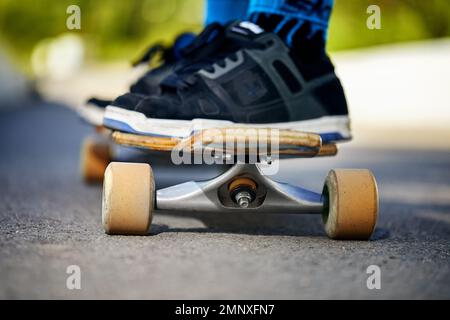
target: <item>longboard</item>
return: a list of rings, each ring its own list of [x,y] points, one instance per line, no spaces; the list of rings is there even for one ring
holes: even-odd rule
[[[206,129],[194,132],[187,137],[164,137],[140,135],[115,131],[112,132],[112,138],[115,143],[123,145],[165,152],[170,152],[174,150],[182,150],[188,152],[195,153],[209,151],[219,152],[225,154],[254,154],[267,153],[280,156],[295,157],[334,156],[337,152],[337,148],[336,144],[323,144],[320,135],[312,133],[289,130],[279,130],[260,128],[249,128],[229,127],[231,128],[210,129]]]
[[[375,227],[378,213],[378,196],[375,178],[369,170],[359,169],[345,169],[330,170],[321,193],[275,180],[280,162],[267,162],[258,157],[255,163],[235,161],[227,171],[209,180],[190,181],[156,190],[152,167],[146,163],[111,162],[105,170],[102,206],[102,220],[105,232],[109,234],[130,235],[148,235],[155,209],[171,212],[219,212],[227,215],[234,212],[263,213],[313,213],[322,216],[326,233],[331,239],[353,239],[358,240],[369,239]],[[336,155],[337,149],[335,144],[322,145],[321,138],[318,134],[288,130],[247,129],[232,127],[234,128],[206,129],[195,132],[185,137],[164,137],[146,136],[112,131],[112,139],[118,144],[165,152],[183,150],[192,153],[214,150],[230,155],[240,152],[251,155],[266,151],[273,155],[275,151],[280,156],[290,156],[295,158]]]

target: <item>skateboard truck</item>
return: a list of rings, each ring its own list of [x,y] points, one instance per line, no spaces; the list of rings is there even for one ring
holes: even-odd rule
[[[235,211],[240,211],[266,213],[321,213],[323,206],[320,194],[295,186],[275,181],[266,176],[262,172],[264,165],[260,164],[235,164],[225,173],[211,180],[197,182],[191,181],[156,191],[156,209],[172,211],[182,210],[188,212],[222,212],[227,213]]]

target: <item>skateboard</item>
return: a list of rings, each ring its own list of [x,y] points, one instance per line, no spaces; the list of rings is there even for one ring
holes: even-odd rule
[[[346,239],[365,240],[369,239],[375,227],[378,211],[378,194],[376,181],[370,170],[360,169],[339,169],[331,170],[326,178],[322,192],[318,193],[304,188],[273,180],[268,173],[283,158],[304,158],[336,156],[338,147],[334,144],[322,144],[321,138],[318,134],[288,130],[275,130],[260,128],[251,130],[233,127],[234,128],[206,129],[191,133],[188,137],[161,137],[137,135],[115,131],[110,133],[112,140],[117,144],[170,154],[179,160],[181,153],[185,161],[190,161],[198,155],[223,164],[233,163],[227,171],[212,179],[203,181],[191,181],[155,190],[155,181],[151,165],[143,163],[112,162],[106,165],[103,182],[102,221],[105,232],[111,235],[149,235],[153,215],[156,210],[191,212],[219,212],[225,214],[232,214],[236,212],[263,213],[321,214],[323,219],[325,232],[332,239]],[[107,151],[97,150],[99,154]]]

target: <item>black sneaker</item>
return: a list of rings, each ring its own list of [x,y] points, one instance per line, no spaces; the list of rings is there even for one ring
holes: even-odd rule
[[[343,89],[334,71],[334,68],[324,49],[312,59],[304,60],[292,49],[288,48],[276,34],[265,32],[258,26],[249,22],[230,24],[221,36],[221,47],[210,57],[182,67],[161,82],[162,94],[144,97],[132,96],[122,97],[107,107],[104,118],[104,125],[113,129],[139,134],[174,137],[185,137],[198,129],[228,127],[232,126],[247,127],[265,127],[313,132],[320,134],[324,142],[333,142],[351,139],[347,106]]]
[[[141,58],[133,62],[134,67],[145,63],[149,63],[155,56],[159,56],[161,62],[159,67],[149,70],[130,87],[130,92],[139,95],[160,94],[160,81],[173,72],[173,68],[176,62],[182,58],[184,48],[188,47],[194,40],[196,36],[191,33],[183,33],[177,37],[173,45],[169,47],[158,44],[151,46]],[[79,115],[88,122],[95,125],[102,125],[105,108],[112,103],[112,100],[106,100],[93,97],[86,101],[85,105],[79,108]]]

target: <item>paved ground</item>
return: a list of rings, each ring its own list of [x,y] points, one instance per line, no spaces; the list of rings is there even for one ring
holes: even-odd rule
[[[319,190],[329,167],[365,167],[373,170],[378,179],[381,199],[381,211],[378,226],[371,242],[346,242],[329,240],[325,237],[319,216],[262,215],[222,217],[215,215],[188,217],[159,214],[155,217],[151,236],[144,237],[112,237],[104,234],[100,222],[101,186],[84,186],[78,174],[78,156],[80,141],[91,131],[69,111],[58,106],[41,105],[0,114],[0,294],[1,298],[299,298],[450,298],[450,151],[441,151],[361,149],[344,146],[337,158],[327,159],[286,161],[282,165],[278,178]],[[79,265],[82,273],[82,290],[66,290],[66,267],[74,264]],[[382,290],[367,290],[366,285],[366,268],[372,264],[380,265],[382,274]],[[185,179],[176,168],[163,171],[157,167],[156,174],[174,180]],[[207,172],[195,168],[205,176]]]

